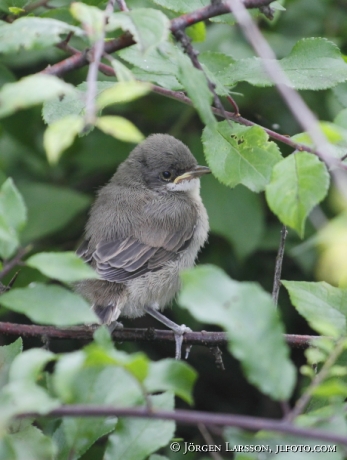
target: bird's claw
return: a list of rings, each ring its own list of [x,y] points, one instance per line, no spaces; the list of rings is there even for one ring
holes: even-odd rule
[[[188,327],[183,324],[183,325],[178,326],[174,331],[175,339],[175,359],[180,360],[181,358],[181,353],[183,341],[183,335],[187,332],[192,332],[192,330]],[[192,346],[191,345],[187,345],[185,351],[185,359],[187,359]]]

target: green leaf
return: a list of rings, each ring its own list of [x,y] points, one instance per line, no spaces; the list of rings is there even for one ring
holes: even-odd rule
[[[320,90],[334,87],[338,84],[347,80],[347,64],[343,59],[337,46],[324,38],[306,38],[298,41],[288,56],[278,61],[291,83],[292,87],[302,90],[306,89],[315,90]],[[233,85],[240,81],[246,81],[251,84],[257,86],[272,86],[273,82],[264,69],[262,59],[254,57],[239,60],[227,68],[224,73],[224,84]]]
[[[44,133],[44,137],[43,141],[49,163],[53,165],[57,163],[64,150],[71,146],[76,136],[82,131],[84,124],[83,118],[75,115],[70,115],[56,121],[49,126]]]
[[[296,230],[302,238],[304,234],[305,220],[309,213],[318,203],[324,199],[327,193],[329,185],[329,175],[325,165],[315,155],[305,152],[297,152],[289,156],[276,165],[273,170],[271,181],[266,188],[266,198],[269,206],[282,222]]]
[[[0,26],[0,53],[14,53],[18,51],[25,50],[40,49],[49,47],[62,41],[62,36],[71,32],[78,37],[85,34],[80,28],[72,26],[64,22],[55,19],[34,17],[22,17],[10,24],[2,22]]]
[[[335,337],[341,335],[345,336],[347,332],[347,326],[346,322],[347,310],[346,302],[347,298],[347,290],[334,287],[324,282],[311,282],[281,281],[289,293],[291,301],[299,313],[307,320],[311,327],[319,333]]]
[[[124,103],[132,101],[149,93],[151,89],[151,85],[147,83],[137,81],[133,81],[121,82],[117,83],[110,88],[105,90],[101,92],[97,99],[97,105],[98,109],[102,109],[110,105],[118,103]]]
[[[83,3],[79,2],[73,2],[70,7],[70,11],[73,17],[82,23],[85,30],[91,43],[95,43],[97,40],[102,38],[106,19],[105,13],[95,6],[87,5]]]
[[[8,11],[9,13],[11,7],[23,8],[27,4],[28,0],[0,0],[0,11],[2,11],[8,14]]]
[[[145,419],[125,418],[119,420],[115,433],[110,436],[108,442],[105,453],[104,460],[142,460],[146,458],[151,454],[167,444],[174,435],[175,423],[170,421]],[[174,399],[172,394],[168,393],[150,397],[154,409],[173,410],[174,406]]]
[[[149,8],[140,8],[127,12],[115,13],[109,17],[108,23],[106,27],[107,32],[120,28],[125,31],[129,31],[139,46],[142,52],[146,52],[152,48],[167,40],[170,30],[170,20],[160,11]]]
[[[26,262],[27,265],[40,271],[45,275],[51,278],[64,282],[70,283],[84,279],[97,278],[99,277],[92,268],[84,262],[73,252],[65,252],[59,253],[49,252],[32,255]]]
[[[268,141],[268,136],[262,128],[256,126],[250,127],[241,126],[231,122],[223,121],[212,127],[205,127],[202,138],[206,160],[214,175],[224,184],[233,187],[241,183],[253,191],[257,192],[262,191],[270,180],[272,169],[281,159],[281,154],[277,146],[274,142]]]
[[[200,117],[203,122],[212,129],[217,123],[211,109],[212,98],[212,94],[208,87],[206,78],[203,72],[195,68],[188,57],[180,52],[177,57],[179,68],[178,76],[177,77],[179,81],[183,86],[192,101],[194,106],[198,112]]]
[[[58,448],[58,455],[54,458],[57,460],[76,460],[82,456],[98,439],[114,431],[117,422],[116,418],[95,417],[91,418],[85,417],[76,417],[72,418],[64,418],[61,424],[54,433],[53,438]]]
[[[43,237],[64,228],[74,217],[90,205],[90,201],[89,197],[81,193],[68,188],[55,186],[47,184],[30,182],[22,184],[19,187],[28,209],[28,223],[21,235],[24,241],[32,242],[32,241]]]
[[[295,369],[289,358],[289,349],[285,342],[283,335],[283,328],[274,305],[270,296],[257,283],[238,282],[231,279],[219,268],[207,265],[182,272],[183,288],[179,297],[179,304],[188,309],[191,314],[201,322],[216,324],[225,329],[229,338],[229,349],[234,356],[240,360],[244,371],[249,381],[255,385],[264,393],[277,400],[285,400],[290,397],[295,383]]]
[[[202,8],[210,4],[210,0],[153,0],[154,3],[167,9],[174,12],[183,14],[184,13],[188,13],[197,9]]]
[[[5,448],[5,452],[11,452],[11,456],[1,457],[2,458],[7,458],[7,460],[51,460],[55,457],[56,451],[56,447],[53,442],[53,441],[49,436],[45,436],[37,427],[30,425],[15,433],[6,434],[0,442],[0,457]]]
[[[98,322],[97,318],[88,305],[81,297],[59,286],[46,286],[38,283],[26,288],[22,288],[14,289],[0,296],[0,303],[4,306],[14,311],[25,314],[32,320],[41,324],[49,324],[59,326],[65,326]]]
[[[206,27],[204,22],[199,22],[195,24],[194,24],[186,29],[186,31],[187,35],[191,38],[193,42],[204,42],[206,38]]]
[[[58,96],[48,101],[45,101],[43,105],[42,114],[45,123],[51,124],[62,118],[73,115],[83,117],[85,109],[86,94],[87,88],[87,83],[83,82],[75,88],[74,92],[62,98],[58,97]],[[97,96],[105,90],[114,86],[114,82],[99,81],[97,84]]]
[[[104,116],[98,118],[96,122],[96,126],[106,134],[109,134],[116,138],[125,142],[139,143],[145,138],[140,131],[128,120],[122,117],[118,116]]]
[[[11,178],[8,178],[3,184],[0,190],[0,253],[5,259],[12,255],[19,244],[19,231],[22,230],[26,222],[27,216],[26,206],[25,205],[22,197],[18,191]]]
[[[118,82],[127,82],[134,81],[135,77],[131,71],[131,70],[118,60],[111,57],[110,62],[115,72]]]
[[[16,341],[9,345],[5,345],[0,347],[0,391],[4,386],[4,385],[8,383],[9,371],[11,365],[14,359],[22,352],[23,346],[23,340],[19,337]]]
[[[233,189],[224,186],[216,181],[214,177],[211,175],[204,178],[201,190],[201,195],[209,217],[210,229],[214,233],[222,236],[230,242],[237,257],[243,259],[253,253],[259,246],[263,239],[265,231],[265,221],[263,201],[261,196],[253,193],[244,186],[238,186]]]
[[[37,379],[41,376],[44,366],[50,361],[57,358],[55,354],[47,350],[40,348],[33,348],[18,355],[14,360],[11,367],[9,375],[10,382],[14,382],[18,381],[20,382],[35,383]]]
[[[30,107],[44,102],[57,96],[62,97],[73,92],[74,90],[73,86],[62,81],[58,77],[40,74],[35,74],[23,78],[17,82],[4,84],[0,92],[0,117],[8,116],[18,110]]]
[[[150,364],[149,373],[144,383],[145,388],[149,392],[165,391],[170,390],[176,395],[180,397],[190,404],[193,403],[192,393],[193,387],[197,377],[197,372],[184,362],[171,359],[165,359],[157,362],[153,362]]]

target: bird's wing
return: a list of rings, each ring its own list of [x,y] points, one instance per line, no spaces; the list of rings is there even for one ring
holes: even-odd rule
[[[122,282],[136,278],[146,273],[159,270],[162,266],[168,262],[176,259],[178,254],[189,246],[195,230],[195,225],[189,229],[185,228],[172,234],[167,234],[163,241],[161,237],[160,246],[149,245],[142,242],[132,236],[116,239],[112,241],[103,241],[99,242],[94,250],[89,250],[89,241],[85,240],[77,250],[77,254],[88,263],[93,263],[97,272],[102,279],[112,282]]]

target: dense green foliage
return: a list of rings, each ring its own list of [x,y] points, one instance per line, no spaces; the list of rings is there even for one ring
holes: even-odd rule
[[[200,445],[210,443],[194,428],[177,427],[173,421],[122,417],[44,417],[52,409],[71,404],[124,407],[144,406],[171,411],[183,408],[278,418],[287,403],[295,405],[303,391],[305,404],[288,415],[299,425],[347,436],[344,402],[347,395],[346,367],[347,329],[347,200],[345,192],[347,160],[347,10],[344,3],[331,0],[290,0],[272,3],[275,17],[271,20],[256,9],[251,12],[289,80],[319,119],[319,126],[330,143],[328,153],[335,163],[333,174],[314,150],[318,148],[287,108],[264,69],[261,58],[254,55],[230,13],[186,27],[203,69],[197,69],[170,32],[171,19],[210,4],[208,0],[128,0],[129,11],[111,13],[104,27],[106,2],[54,0],[38,3],[25,0],[0,0],[0,253],[6,286],[19,268],[8,264],[19,254],[20,272],[12,288],[0,296],[1,321],[68,326],[96,321],[86,301],[71,291],[72,282],[96,275],[75,254],[95,191],[110,178],[134,146],[150,133],[166,132],[186,142],[200,163],[209,165],[213,175],[202,178],[201,195],[209,213],[211,232],[209,243],[200,255],[199,266],[182,274],[183,287],[175,308],[166,310],[167,315],[195,330],[225,330],[230,341],[224,352],[225,371],[218,369],[207,347],[193,347],[188,363],[173,360],[173,346],[113,344],[107,329],[99,328],[87,346],[75,340],[51,341],[47,350],[38,339],[0,337],[0,459],[23,460],[121,459],[133,460],[194,459],[207,458],[207,453],[191,452],[184,456],[184,442]],[[68,69],[38,72],[67,58],[67,52],[84,51],[104,38],[107,43],[127,31],[136,43],[104,59],[117,78],[99,72],[95,88],[95,113],[86,121],[86,98],[91,90],[87,81],[88,65]],[[228,441],[230,445],[330,444],[326,442],[261,431],[252,435],[237,429],[222,429],[213,434],[218,445]],[[288,229],[278,310],[270,296],[282,224]],[[290,352],[283,332],[321,334],[309,349]],[[240,114],[258,126],[227,121],[211,109],[217,94],[226,111],[234,111],[229,95],[238,103]],[[135,321],[123,320],[126,327],[158,327],[157,323],[146,317]],[[344,459],[344,452],[338,446],[335,453],[321,454],[321,458]],[[258,454],[237,453],[237,460],[259,459]],[[180,452],[169,451],[173,437],[179,436]],[[153,84],[171,91],[172,98],[160,95]],[[15,418],[26,412],[37,412],[43,417]],[[289,138],[310,151],[288,146]],[[192,106],[182,103],[182,91],[192,100]],[[291,459],[295,453],[281,453],[276,458]],[[271,139],[270,128],[281,135]]]

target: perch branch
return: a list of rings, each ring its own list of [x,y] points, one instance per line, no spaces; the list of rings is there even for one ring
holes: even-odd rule
[[[285,243],[286,237],[288,232],[285,226],[284,225],[282,226],[280,243],[276,259],[275,267],[274,280],[272,296],[274,302],[277,307],[278,302],[278,298],[281,284],[281,276],[283,260],[284,255]]]

